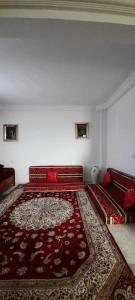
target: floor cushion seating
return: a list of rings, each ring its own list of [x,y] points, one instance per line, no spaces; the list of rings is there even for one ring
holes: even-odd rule
[[[82,188],[84,188],[83,177],[83,167],[78,165],[72,166],[63,165],[59,166],[53,165],[54,166],[47,165],[49,166],[30,166],[29,169],[29,183],[25,184],[24,186],[24,190],[26,191],[35,190],[33,191],[40,190],[74,190]]]
[[[0,198],[3,194],[3,192],[4,192],[12,186],[15,185],[15,170],[13,168],[9,168],[1,167],[0,170]]]
[[[133,202],[135,198],[133,195],[135,190],[135,177],[112,168],[108,168],[106,172],[109,172],[111,177],[111,182],[107,184],[105,184],[105,180],[104,179],[103,183],[97,184],[89,184],[87,187],[88,192],[92,200],[104,222],[108,224],[118,224],[131,223],[135,222],[135,203],[132,203],[131,208],[128,202],[127,208],[125,204],[125,201],[127,196],[129,202],[128,192],[128,191],[132,191],[129,195],[132,197]]]

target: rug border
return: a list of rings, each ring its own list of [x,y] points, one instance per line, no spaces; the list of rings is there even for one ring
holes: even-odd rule
[[[92,205],[96,211],[98,215],[98,216],[101,220],[101,222],[104,226],[104,228],[107,232],[108,234],[109,232],[111,242],[113,243],[111,244],[114,244],[120,253],[125,263],[129,268],[134,277],[135,277],[135,275],[132,270],[123,254],[115,239],[112,234],[109,230],[109,229],[106,223],[104,223],[104,222],[99,214],[99,213],[91,198],[90,197],[89,193],[88,192],[87,190],[86,192],[88,197],[91,201]],[[112,224],[115,226],[120,225],[118,224]],[[120,224],[123,225],[125,224]],[[110,225],[109,223],[108,225]]]

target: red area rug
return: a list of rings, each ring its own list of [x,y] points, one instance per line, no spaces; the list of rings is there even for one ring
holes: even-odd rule
[[[131,300],[135,299],[135,279],[131,271],[119,251],[117,247],[113,242],[105,226],[96,212],[85,191],[43,192],[23,192],[18,188],[0,203],[0,295],[0,299],[7,300],[11,299],[16,300],[73,300]]]

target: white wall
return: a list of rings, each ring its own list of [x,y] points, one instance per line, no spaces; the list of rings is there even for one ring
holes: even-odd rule
[[[107,166],[113,167],[121,170],[130,174],[135,175],[135,87],[134,87],[116,103],[108,109],[107,114]]]
[[[98,113],[92,110],[90,111],[78,110],[56,110],[48,111],[44,110],[22,111],[0,111],[0,151],[1,163],[8,167],[14,167],[15,169],[17,183],[23,183],[28,181],[28,167],[31,165],[64,164],[82,164],[85,168],[85,179],[88,180],[90,175],[89,171],[92,165],[98,164],[99,156],[99,122]],[[5,124],[18,124],[19,128],[19,140],[16,142],[3,142],[2,125]],[[91,128],[91,139],[75,139],[75,134],[74,123],[77,122],[90,122]]]
[[[99,128],[100,126],[99,144],[99,166],[101,171],[100,174],[100,178],[102,178],[102,176],[104,173],[106,169],[106,161],[107,151],[106,153],[107,147],[107,130],[106,132],[107,127],[106,110],[101,110],[99,113],[99,117],[100,123]]]

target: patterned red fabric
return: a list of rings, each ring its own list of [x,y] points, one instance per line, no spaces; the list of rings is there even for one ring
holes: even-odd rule
[[[120,188],[119,185],[117,185],[113,183],[113,184],[108,187],[104,187],[104,189],[105,193],[106,193],[111,197],[114,199],[115,199],[116,204],[122,208],[123,208],[123,203],[124,199],[125,191],[122,191],[124,190]],[[101,184],[100,186],[102,186]]]
[[[24,190],[27,191],[43,191],[47,190],[52,191],[52,190],[54,191],[58,190],[56,191],[62,190],[62,191],[66,190],[64,191],[73,190],[77,190],[84,189],[85,187],[85,185],[80,183],[81,184],[75,183],[74,184],[68,183],[52,183],[54,184],[50,183],[45,184],[43,183],[34,184],[30,183],[28,183],[24,185]]]
[[[111,173],[108,171],[107,171],[103,178],[103,186],[107,186],[110,185],[112,181],[111,177]]]
[[[101,185],[89,184],[87,188],[90,195],[90,197],[92,197],[94,203],[99,213],[103,220],[106,224],[122,224],[127,223],[127,215],[121,207],[119,207],[109,194],[107,194],[103,186]]]
[[[102,184],[96,185],[91,185],[93,184],[88,185],[88,191],[93,200],[94,203],[100,214],[100,215],[104,221],[108,224],[113,224],[134,223],[135,221],[135,210],[133,193],[129,193],[130,195],[130,201],[128,197],[128,201],[127,199],[128,210],[127,208],[125,200],[125,194],[127,190],[133,186],[135,186],[135,177],[126,174],[114,169],[108,167],[107,171],[110,172],[112,181],[110,185],[106,185],[106,186]],[[131,200],[132,202],[132,206],[130,205],[129,207],[129,202],[131,205]]]
[[[57,181],[57,172],[55,171],[49,171],[47,175],[47,182],[50,183],[56,183]]]
[[[135,185],[135,177],[134,177],[130,175],[119,171],[112,168],[108,168],[107,170],[111,173],[111,177],[113,182],[119,185],[125,190],[127,190],[131,188]]]
[[[83,183],[83,167],[81,166],[31,166],[29,169],[29,179],[30,183],[47,183],[47,176],[48,172],[53,171],[57,172],[57,182],[60,183],[79,183]]]
[[[135,188],[133,188],[129,190],[125,193],[124,200],[124,209],[126,209],[126,210],[130,208],[135,208]]]
[[[0,299],[7,300],[34,299],[43,300],[69,300],[104,299],[108,300],[125,299],[135,299],[135,278],[134,276],[113,240],[94,207],[91,200],[85,191],[71,192],[72,191],[60,192],[22,192],[22,188],[14,191],[0,203]]]
[[[13,260],[9,260],[7,267],[11,270],[4,275],[4,280],[12,278],[13,279],[18,278],[19,274],[19,269],[21,270],[23,265],[27,266],[28,271],[23,275],[23,279],[28,278],[51,279],[59,277],[58,272],[62,277],[66,276],[66,273],[60,274],[61,270],[61,263],[64,268],[68,268],[68,275],[72,276],[82,263],[83,261],[87,259],[90,254],[82,219],[77,201],[76,192],[60,192],[36,193],[30,192],[32,193],[23,193],[16,202],[4,215],[0,223],[0,229],[10,229],[10,240],[8,240],[8,247],[5,241],[7,235],[1,239],[0,247],[5,255],[1,257],[1,260],[8,256]],[[30,201],[35,201],[36,211],[38,208],[38,204],[44,206],[48,198],[50,202],[46,204],[46,210],[50,211],[50,218],[54,215],[54,220],[50,219],[50,226],[46,222],[43,229],[42,221],[40,225],[40,218],[36,220],[36,216],[34,212],[34,204],[32,209],[30,206],[32,202]],[[81,251],[80,243],[82,239],[85,244],[85,255],[80,259],[77,258],[77,253]],[[44,274],[37,271],[41,264],[42,256],[44,257]],[[73,265],[69,263],[72,259],[77,262]],[[18,210],[20,204],[23,208],[15,212],[15,206]],[[59,211],[62,207],[64,204],[63,209],[59,214]],[[67,233],[66,227],[69,227],[69,232]],[[51,264],[53,264],[53,268],[50,268]],[[55,212],[53,212],[53,207],[54,205]],[[74,226],[74,217],[76,221]],[[56,218],[56,226],[54,225]],[[52,205],[52,211],[50,210]],[[59,218],[55,216],[59,215]],[[7,221],[9,225],[7,226]],[[67,213],[67,215],[63,214]]]

